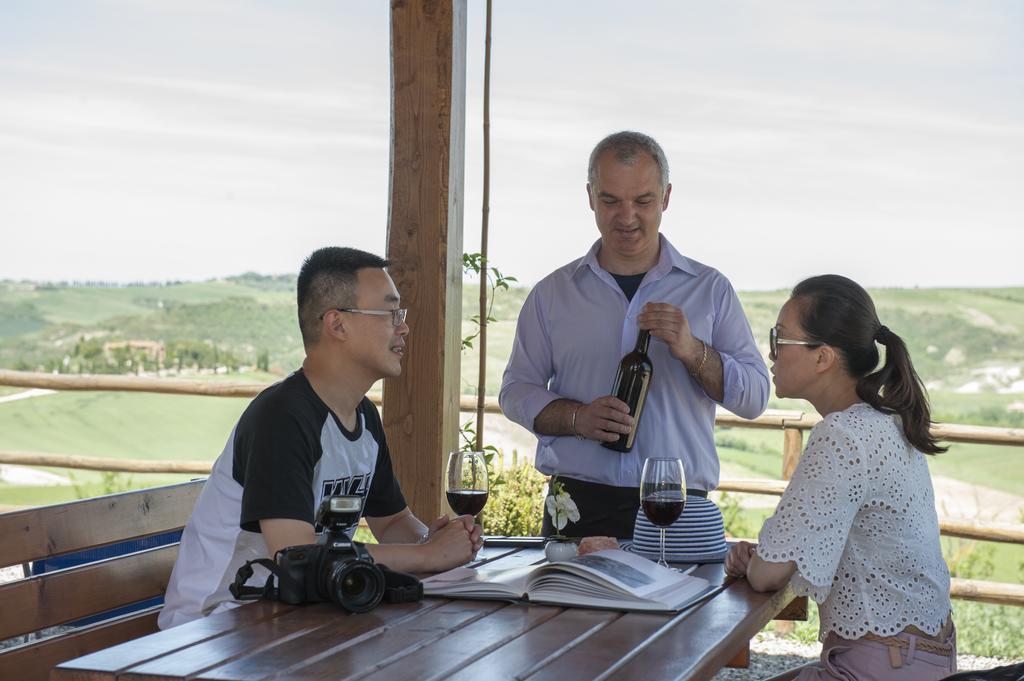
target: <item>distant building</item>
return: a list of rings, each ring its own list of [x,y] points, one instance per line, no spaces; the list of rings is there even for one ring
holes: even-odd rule
[[[138,351],[144,353],[151,360],[157,362],[158,365],[163,365],[165,360],[165,348],[163,343],[158,341],[144,340],[128,340],[124,341],[113,341],[105,342],[103,346],[104,355],[111,360],[115,351],[120,350],[127,349],[133,352]]]

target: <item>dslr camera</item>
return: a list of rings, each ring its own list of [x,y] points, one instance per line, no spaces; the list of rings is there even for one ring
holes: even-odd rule
[[[318,544],[292,546],[279,550],[275,558],[278,578],[278,600],[291,604],[296,604],[330,601],[353,613],[369,612],[380,603],[385,593],[386,583],[385,576],[362,544],[350,540],[347,532],[358,523],[362,508],[362,497],[353,495],[336,495],[323,499],[316,515],[316,525],[325,528]]]

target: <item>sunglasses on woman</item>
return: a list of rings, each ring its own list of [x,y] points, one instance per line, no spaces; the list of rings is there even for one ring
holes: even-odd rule
[[[800,345],[810,347],[820,347],[823,343],[811,341],[779,338],[777,326],[770,327],[769,338],[770,357],[778,357],[778,345]]]

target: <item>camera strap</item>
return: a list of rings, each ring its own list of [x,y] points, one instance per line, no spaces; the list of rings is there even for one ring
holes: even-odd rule
[[[278,590],[274,585],[274,577],[277,576],[278,580],[290,583],[294,581],[287,573],[281,570],[275,562],[267,558],[260,558],[248,561],[238,569],[234,581],[229,587],[229,591],[236,600],[253,600],[261,598],[272,600],[278,600]],[[263,587],[248,586],[244,585],[254,575],[253,564],[257,564],[266,568],[271,574]],[[295,587],[301,590],[301,585],[296,584]]]
[[[424,595],[422,582],[414,576],[401,572],[392,570],[385,565],[377,563],[385,579],[385,589],[382,601],[386,603],[403,603],[414,602],[422,600]]]

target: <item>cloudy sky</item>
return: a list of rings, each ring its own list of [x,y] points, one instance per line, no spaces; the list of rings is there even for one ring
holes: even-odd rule
[[[720,268],[742,289],[788,287],[807,274],[838,271],[873,286],[1024,286],[1024,4],[1011,0],[983,2],[632,2],[495,0],[492,90],[492,261],[528,283],[582,254],[597,235],[584,193],[586,159],[592,144],[609,131],[634,127],[659,138],[669,155],[674,192],[662,229],[684,253]],[[388,3],[230,0],[5,0],[0,6],[0,278],[136,280],[198,279],[246,272],[293,273],[308,251],[325,244],[353,245],[382,252],[385,246],[389,126]],[[465,249],[479,244],[483,0],[469,0]]]

